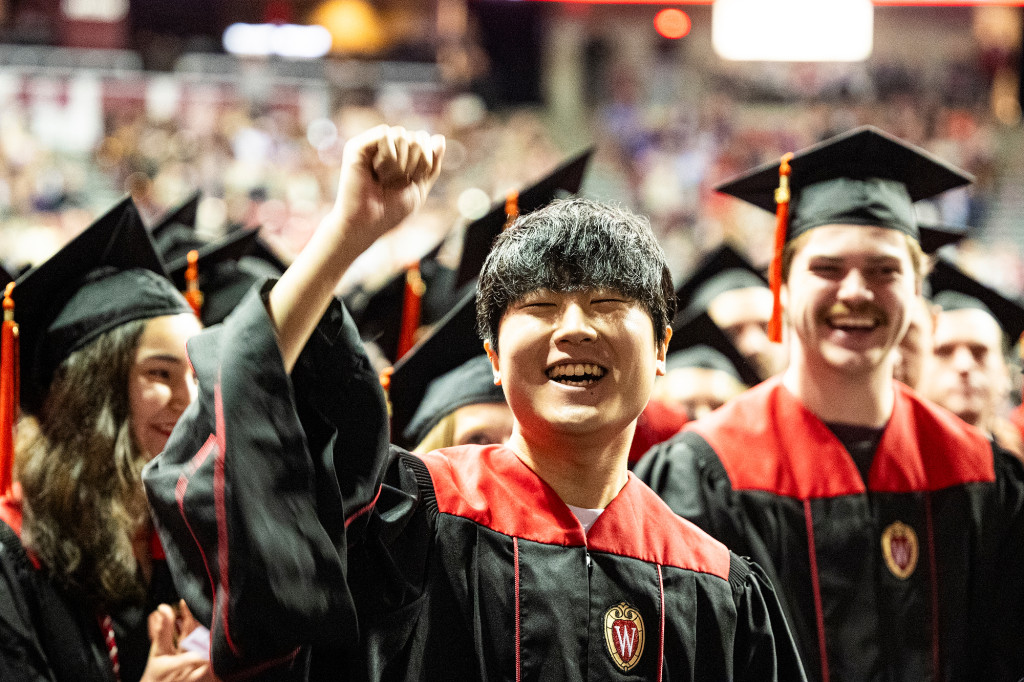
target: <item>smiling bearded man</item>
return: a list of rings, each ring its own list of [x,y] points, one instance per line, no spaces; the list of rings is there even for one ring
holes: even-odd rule
[[[777,212],[785,250],[775,258],[791,346],[787,372],[739,396],[642,459],[636,470],[675,510],[764,567],[780,592],[809,676],[822,681],[1019,680],[1024,673],[1024,482],[1018,461],[990,444],[985,434],[921,398],[893,379],[894,350],[909,326],[925,269],[912,202],[969,182],[960,171],[873,128],[862,128],[834,138],[726,184],[720,190]],[[785,189],[791,171],[792,198]]]
[[[477,312],[492,365],[515,417],[510,445],[464,445],[415,456],[389,445],[385,400],[350,318],[330,293],[356,256],[418,205],[438,174],[444,140],[384,127],[353,139],[346,146],[337,207],[264,301],[253,294],[226,323],[189,345],[201,389],[197,408],[189,411],[162,456],[146,470],[146,482],[171,564],[191,610],[212,627],[212,658],[217,674],[273,679],[362,680],[803,680],[803,671],[776,597],[760,570],[676,515],[625,468],[634,427],[663,363],[669,338],[672,285],[663,256],[645,219],[583,200],[563,202],[521,217],[499,237],[481,273]]]

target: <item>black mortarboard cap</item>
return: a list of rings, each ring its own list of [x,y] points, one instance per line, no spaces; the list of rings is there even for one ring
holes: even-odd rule
[[[345,302],[363,339],[375,343],[392,364],[397,361],[405,301],[407,271],[403,270],[389,279],[380,287],[369,293],[359,290],[345,297]],[[458,303],[457,292],[453,287],[454,271],[436,260],[442,244],[438,245],[418,261],[419,276],[424,288],[420,303],[420,325],[432,325],[445,317]]]
[[[912,203],[973,182],[972,176],[926,151],[870,126],[864,126],[847,132],[795,153],[789,162],[791,168],[788,225],[785,240],[789,241],[812,228],[828,224],[847,224],[884,227],[898,230],[919,238]],[[744,200],[772,212],[777,211],[775,192],[780,183],[780,162],[770,162],[717,186],[717,190]]]
[[[189,196],[183,203],[163,216],[149,231],[158,252],[166,263],[170,263],[184,257],[189,250],[201,248],[205,244],[205,240],[201,239],[196,232],[196,225],[199,201],[201,194],[197,190]]]
[[[755,287],[768,288],[768,281],[753,265],[749,260],[728,244],[722,244],[704,258],[683,284],[676,290],[677,306],[680,318],[689,319],[701,311],[707,310],[710,304],[719,294],[736,289]]]
[[[261,272],[275,272],[278,276],[286,270],[290,263],[286,261],[284,257],[261,237],[257,237],[252,243],[248,251],[243,257],[241,262],[245,263],[254,259],[269,267],[270,271],[263,267],[257,268]]]
[[[1015,345],[1024,333],[1024,305],[1005,296],[971,277],[949,262],[939,258],[927,280],[930,300],[944,310],[978,309],[990,314],[1003,330],[1009,347]]]
[[[685,320],[673,325],[673,334],[668,347],[667,363],[670,368],[676,366],[696,366],[727,371],[745,385],[754,386],[763,380],[751,364],[743,356],[728,337],[705,311]],[[718,358],[704,350],[693,352],[683,358],[673,356],[699,347],[713,350]],[[720,366],[723,359],[728,363],[728,367]],[[710,364],[698,364],[703,361]],[[682,360],[689,364],[683,365]]]
[[[396,444],[412,448],[443,418],[460,407],[472,404],[504,402],[504,396],[500,387],[494,385],[493,374],[476,329],[476,291],[468,294],[437,326],[430,335],[418,344],[396,364],[390,383],[389,393],[392,409],[392,438]]]
[[[965,227],[955,227],[944,225],[929,225],[919,224],[920,244],[923,252],[927,254],[934,254],[944,246],[956,244],[966,238],[969,230]]]
[[[258,239],[258,228],[234,231],[221,239],[206,244],[197,250],[198,284],[203,296],[201,319],[204,327],[219,323],[233,310],[255,283],[264,279],[240,267],[239,261],[248,254]],[[187,255],[167,264],[171,279],[179,289],[184,290],[186,286]]]
[[[529,213],[548,204],[562,193],[572,195],[579,191],[587,166],[595,148],[590,147],[564,162],[540,180],[518,193],[518,214]],[[506,224],[506,200],[494,204],[488,214],[466,225],[462,254],[455,279],[455,289],[477,277],[495,240]]]
[[[4,267],[0,266],[0,287],[4,287],[8,283],[15,280],[14,276]]]
[[[21,405],[29,414],[36,413],[41,406],[55,370],[68,355],[86,345],[101,334],[129,321],[190,312],[191,308],[167,276],[146,230],[130,198],[125,198],[49,259],[19,278],[12,294],[16,307],[16,318],[20,328]]]
[[[782,260],[784,244],[816,227],[832,224],[874,226],[897,230],[919,240],[919,235],[913,203],[972,182],[972,176],[923,150],[870,126],[865,126],[847,132],[795,153],[786,155],[778,162],[770,162],[716,187],[720,191],[776,213],[776,231],[769,280],[775,303],[768,329],[768,338],[778,343],[783,337],[780,299]]]

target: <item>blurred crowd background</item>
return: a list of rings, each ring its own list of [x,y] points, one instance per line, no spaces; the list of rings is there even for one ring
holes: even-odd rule
[[[583,194],[624,204],[650,216],[680,281],[704,252],[728,240],[762,265],[768,262],[773,217],[712,192],[714,184],[742,170],[860,124],[874,124],[974,173],[977,183],[920,209],[921,219],[966,228],[971,237],[949,253],[961,267],[1015,299],[1024,291],[1024,146],[1020,104],[1022,8],[1001,6],[876,6],[873,53],[863,62],[730,62],[714,54],[709,3],[680,4],[691,22],[684,37],[660,36],[652,21],[663,5],[566,3],[495,0],[176,1],[136,0],[3,0],[0,12],[0,261],[12,271],[44,259],[127,191],[151,222],[197,189],[202,191],[198,229],[213,236],[241,226],[262,226],[262,235],[285,255],[298,252],[333,199],[340,151],[347,137],[380,122],[427,128],[450,137],[446,167],[428,208],[364,255],[344,283],[371,288],[447,239],[443,257],[458,259],[459,228],[509,191],[528,185],[572,153],[594,143],[598,148],[583,186]],[[317,59],[228,55],[220,36],[234,22],[276,25],[319,21],[333,33],[332,53]]]

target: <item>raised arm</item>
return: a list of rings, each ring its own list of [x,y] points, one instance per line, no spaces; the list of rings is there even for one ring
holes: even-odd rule
[[[309,650],[319,647],[337,651],[358,641],[358,606],[350,583],[350,544],[359,545],[373,512],[395,497],[382,489],[391,458],[386,404],[377,376],[366,357],[355,325],[332,294],[345,269],[375,240],[420,206],[439,173],[444,138],[381,126],[350,140],[345,149],[337,202],[302,253],[269,292],[251,292],[230,317],[189,342],[189,357],[199,382],[199,396],[178,422],[164,452],[147,465],[142,476],[176,585],[198,620],[210,628],[213,667],[219,676],[302,681]]]
[[[336,202],[331,212],[325,217],[307,245],[269,293],[268,309],[275,325],[286,371],[290,372],[317,323],[323,315],[342,276],[355,259],[377,239],[422,205],[439,174],[445,147],[444,136],[381,125],[352,138],[345,146]]]

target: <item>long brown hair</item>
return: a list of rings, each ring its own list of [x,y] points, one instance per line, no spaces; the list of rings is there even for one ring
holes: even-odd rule
[[[132,540],[149,519],[140,473],[146,459],[132,434],[128,381],[138,345],[147,320],[139,320],[116,327],[66,358],[56,372],[39,416],[21,420],[17,456],[17,475],[24,493],[23,542],[36,556],[52,581],[75,596],[100,607],[138,602],[145,596],[145,583],[133,552]]]

